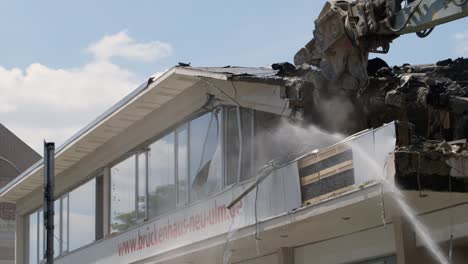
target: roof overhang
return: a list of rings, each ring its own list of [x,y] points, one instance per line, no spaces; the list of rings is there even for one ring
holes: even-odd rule
[[[243,68],[237,67],[213,68],[173,67],[158,77],[152,78],[140,86],[74,135],[57,149],[55,155],[55,173],[56,177],[76,164],[112,138],[122,132],[154,111],[168,103],[183,92],[206,78],[214,82],[231,81],[246,81],[241,78],[250,77],[250,81],[263,82],[269,85],[273,85],[267,80],[275,80],[275,85],[278,86],[278,78],[275,71],[267,68]],[[0,191],[0,201],[15,203],[43,185],[44,171],[43,158],[5,186]]]

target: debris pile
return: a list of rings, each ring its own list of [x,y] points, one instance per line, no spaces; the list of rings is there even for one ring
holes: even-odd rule
[[[443,192],[468,192],[468,146],[465,139],[455,142],[436,141],[428,140],[427,141],[413,142],[411,145],[401,146],[397,148],[394,155],[395,161],[395,179],[396,183],[401,189],[422,191],[427,190]]]
[[[316,124],[329,131],[351,134],[372,127],[378,127],[385,123],[397,120],[408,122],[415,125],[414,131],[416,135],[427,139],[444,140],[450,141],[459,139],[468,138],[468,59],[461,58],[454,60],[450,59],[427,65],[413,65],[405,64],[401,66],[390,67],[383,61],[379,59],[368,60],[368,83],[358,87],[349,83],[349,87],[344,87],[348,83],[342,79],[336,82],[327,79],[322,73],[321,69],[313,66],[304,64],[295,68],[290,65],[278,64],[274,65],[288,84],[286,96],[294,113],[302,113],[304,120]]]
[[[447,60],[429,65],[418,65],[412,66],[408,64],[394,68],[382,67],[369,77],[369,85],[359,90],[357,95],[369,122],[373,126],[393,120],[407,121],[415,125],[415,133],[428,139],[439,139],[454,140],[468,137],[468,59],[459,58],[453,61]]]

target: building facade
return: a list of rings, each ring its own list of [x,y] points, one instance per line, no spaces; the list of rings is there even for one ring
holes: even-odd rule
[[[9,182],[34,163],[40,159],[40,155],[38,154],[14,134],[0,123],[0,188],[4,186]],[[15,257],[15,204],[11,203],[0,203],[0,263],[14,263]]]
[[[426,192],[424,197],[414,190],[404,191],[404,204],[411,207],[415,214],[406,215],[390,187],[395,185],[396,165],[395,151],[399,135],[398,124],[394,122],[379,128],[364,131],[347,138],[322,132],[316,128],[297,125],[287,117],[294,113],[285,106],[286,80],[277,76],[274,70],[263,68],[208,68],[174,67],[161,76],[145,83],[58,148],[55,159],[56,177],[54,247],[55,263],[345,263],[392,264],[417,256],[424,263],[431,263],[434,254],[428,251],[424,234],[413,228],[419,224],[430,230],[430,236],[437,245],[450,249],[454,258],[464,259],[465,240],[468,230],[468,196],[463,193]],[[40,264],[44,257],[44,239],[42,197],[43,163],[37,163],[0,190],[0,200],[16,203],[16,263]],[[462,166],[450,176],[465,177],[467,170]]]

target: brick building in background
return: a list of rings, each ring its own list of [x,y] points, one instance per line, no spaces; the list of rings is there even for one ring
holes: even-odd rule
[[[42,157],[4,126],[0,123],[0,189],[4,186],[18,175],[40,159]],[[0,263],[6,263],[4,264],[14,263],[15,225],[15,205],[8,203],[0,203]]]

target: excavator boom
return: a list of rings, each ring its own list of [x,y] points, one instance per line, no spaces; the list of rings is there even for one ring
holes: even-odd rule
[[[353,1],[333,0],[326,3],[315,23],[314,38],[294,56],[294,62],[297,67],[304,65],[313,65],[320,69],[320,74],[325,80],[323,89],[332,89],[339,90],[340,87],[347,91],[356,91],[367,85],[368,78],[366,69],[369,53],[385,53],[389,51],[391,42],[401,35],[415,32],[420,37],[427,37],[435,26],[468,16],[468,0],[357,0]]]
[[[468,0],[422,0],[420,1],[415,1],[409,6],[399,11],[395,14],[395,20],[394,27],[398,28],[403,27],[401,31],[396,33],[400,35],[419,32],[430,29],[442,24],[463,18],[468,16]],[[412,16],[411,13],[413,8],[416,9]]]

